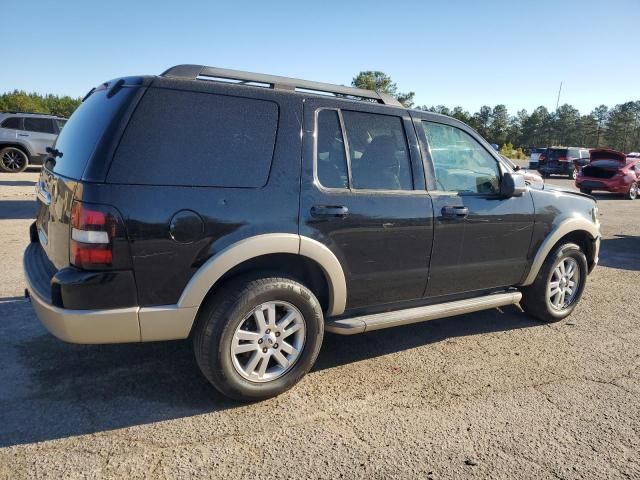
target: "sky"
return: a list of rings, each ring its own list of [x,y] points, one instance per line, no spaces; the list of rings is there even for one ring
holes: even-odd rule
[[[530,111],[540,104],[555,110],[559,84],[563,82],[560,104],[569,103],[586,114],[599,104],[611,105],[640,99],[640,0],[592,0],[484,1],[460,0],[434,1],[261,1],[119,1],[100,2],[31,0],[2,2],[2,24],[19,27],[0,29],[3,38],[0,44],[0,93],[16,89],[78,97],[103,81],[127,75],[158,74],[175,64],[191,63],[265,73],[347,85],[360,70],[380,70],[391,76],[402,92],[414,90],[416,105],[459,105],[473,113],[483,105],[505,104],[512,114],[523,108]]]

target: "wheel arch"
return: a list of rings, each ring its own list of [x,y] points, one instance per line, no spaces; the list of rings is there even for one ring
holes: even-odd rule
[[[585,254],[590,271],[594,268],[598,260],[600,235],[599,224],[593,222],[581,217],[575,217],[563,221],[554,228],[540,246],[532,262],[529,272],[520,286],[527,286],[533,283],[549,253],[558,245],[570,241],[579,245]]]
[[[330,316],[338,315],[344,312],[346,304],[346,282],[343,270],[337,258],[326,246],[310,238],[288,233],[272,233],[247,238],[232,244],[215,255],[199,268],[185,288],[177,304],[178,308],[191,308],[200,306],[208,294],[224,281],[235,275],[257,270],[286,272],[290,267],[294,269],[293,274],[302,280],[309,280],[321,289],[326,289],[323,300],[326,314]]]
[[[27,145],[17,142],[11,142],[1,141],[0,144],[0,150],[1,150],[7,147],[13,147],[18,149],[22,151],[26,154],[28,161],[29,164],[31,164],[32,158],[32,154]]]

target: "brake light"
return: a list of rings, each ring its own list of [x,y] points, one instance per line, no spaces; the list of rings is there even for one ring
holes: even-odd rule
[[[546,156],[543,154],[542,153],[539,157],[539,161],[541,162],[546,161]]]
[[[566,157],[559,157],[558,156],[557,161],[566,161],[569,159]]]
[[[87,204],[79,201],[74,201],[72,205],[71,217],[70,263],[77,267],[86,269],[103,268],[109,268],[114,266],[114,246],[123,239],[124,233],[123,223],[117,211],[108,205]],[[128,258],[123,258],[123,262],[128,262]]]

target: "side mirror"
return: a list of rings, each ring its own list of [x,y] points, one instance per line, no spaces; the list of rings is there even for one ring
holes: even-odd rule
[[[522,196],[526,190],[527,186],[523,175],[521,174],[507,172],[503,174],[502,179],[500,186],[500,192],[502,197],[506,198]]]

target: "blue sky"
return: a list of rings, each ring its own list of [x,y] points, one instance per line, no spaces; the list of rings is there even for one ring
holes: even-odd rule
[[[0,92],[16,89],[79,96],[102,81],[127,74],[157,74],[173,64],[195,63],[346,84],[361,70],[376,69],[390,74],[402,91],[416,91],[416,104],[457,106],[476,112],[481,105],[506,104],[512,114],[521,107],[530,110],[541,104],[554,109],[559,82],[564,81],[561,103],[571,103],[585,113],[601,103],[610,105],[640,98],[640,0],[576,1],[572,0],[506,1],[353,1],[343,0],[260,2],[120,1],[96,2],[31,0],[7,2],[1,7],[3,25],[18,26],[10,30],[2,27]]]

